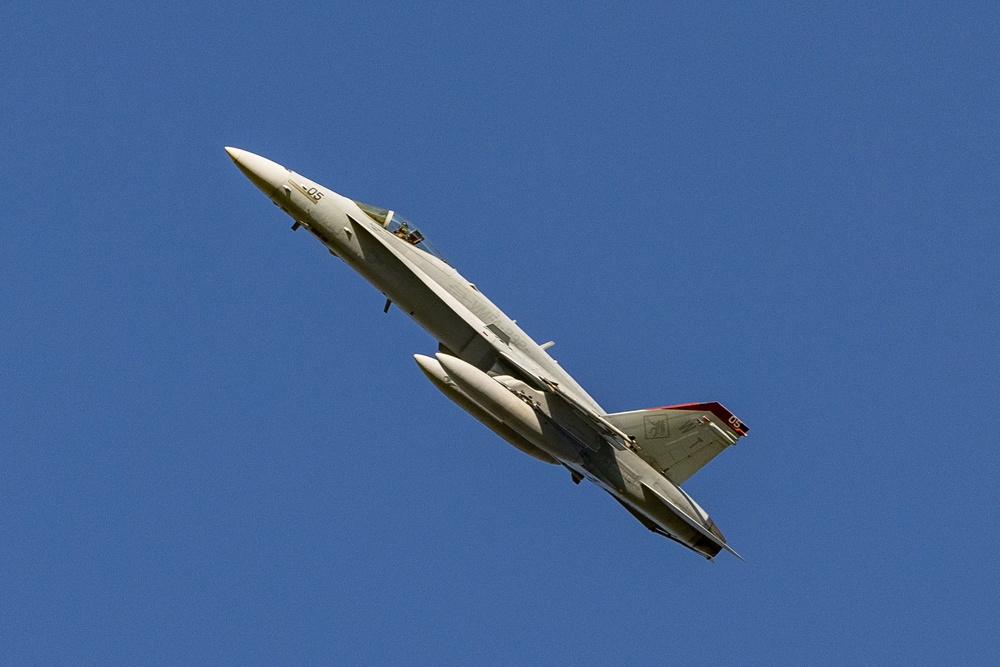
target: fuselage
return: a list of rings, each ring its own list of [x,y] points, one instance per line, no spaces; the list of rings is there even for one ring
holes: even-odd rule
[[[520,351],[550,378],[557,382],[592,409],[602,414],[604,410],[547,352],[451,265],[390,232],[364,212],[357,203],[305,177],[261,157],[244,151],[236,161],[242,167],[270,177],[265,191],[275,204],[312,233],[335,255],[347,263],[449,350],[459,353],[470,344],[462,335],[461,327],[455,327],[457,316],[423,300],[428,280],[438,285],[474,316],[481,325],[483,338],[492,338]],[[408,262],[392,262],[375,244],[365,244],[365,236],[357,233],[356,226],[363,226],[372,234],[377,234]]]

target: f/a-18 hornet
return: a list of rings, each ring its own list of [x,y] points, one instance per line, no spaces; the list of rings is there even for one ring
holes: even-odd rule
[[[510,444],[540,461],[565,467],[576,484],[586,478],[605,490],[648,529],[676,541],[711,560],[724,548],[738,557],[710,517],[679,485],[747,432],[747,426],[718,402],[696,403],[608,414],[546,351],[553,343],[538,344],[438,254],[419,229],[393,211],[346,198],[268,159],[241,149],[226,147],[229,156],[250,181],[293,219],[293,231],[303,226],[386,297],[385,310],[393,303],[439,341],[435,356],[413,355],[419,367],[440,391]]]

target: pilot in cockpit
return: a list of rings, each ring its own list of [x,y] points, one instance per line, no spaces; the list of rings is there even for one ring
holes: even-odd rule
[[[409,223],[403,222],[393,233],[398,237],[413,245],[417,245],[424,240],[423,236],[418,230],[410,228]]]

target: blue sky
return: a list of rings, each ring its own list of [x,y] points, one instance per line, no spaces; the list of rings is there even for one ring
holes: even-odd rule
[[[997,402],[1000,12],[993,3],[766,4],[634,3],[378,4],[181,3],[170,6],[15,2],[0,25],[0,174],[7,185],[0,251],[0,659],[5,664],[797,664],[990,662],[997,655]],[[723,555],[713,564],[645,530],[601,491],[515,451],[438,393],[411,360],[436,348],[431,338],[395,309],[383,316],[381,295],[287,220],[231,165],[225,144],[266,155],[348,196],[395,209],[418,224],[455,266],[538,340],[610,411],[718,399],[749,424],[752,433],[685,484],[748,562]]]

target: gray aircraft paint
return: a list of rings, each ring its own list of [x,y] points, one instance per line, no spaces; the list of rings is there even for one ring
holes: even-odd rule
[[[745,425],[717,402],[608,414],[548,353],[519,327],[451,265],[414,244],[389,230],[390,210],[382,223],[368,214],[358,203],[263,157],[236,148],[225,149],[244,174],[296,222],[293,228],[304,227],[440,342],[437,358],[414,355],[422,371],[445,395],[514,446],[540,460],[566,466],[577,483],[585,477],[604,489],[649,529],[667,536],[710,559],[724,549],[735,554],[706,512],[678,485],[748,431]]]

